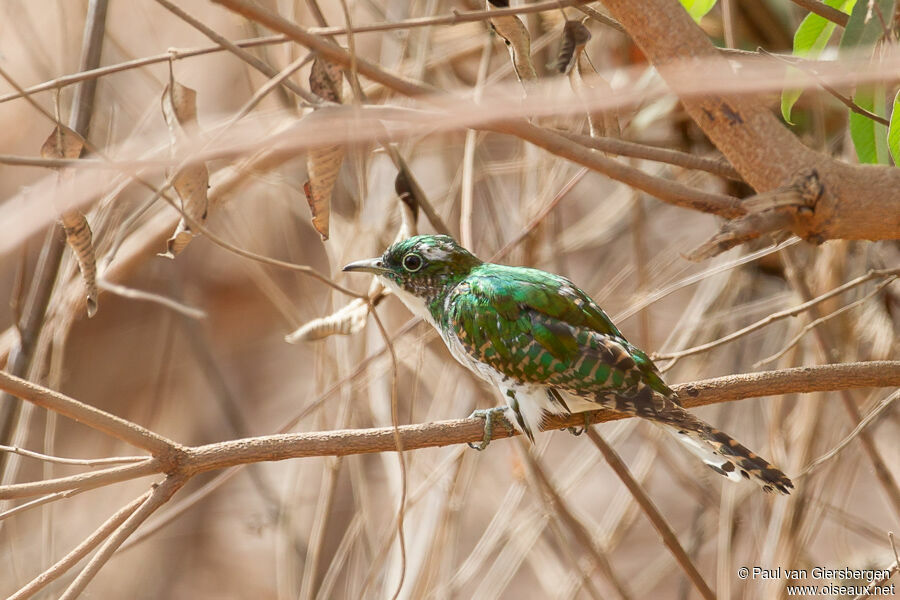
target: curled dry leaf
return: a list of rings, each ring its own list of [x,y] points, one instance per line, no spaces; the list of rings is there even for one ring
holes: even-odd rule
[[[591,38],[591,33],[583,23],[578,21],[567,21],[564,28],[563,40],[554,66],[559,73],[567,73],[572,89],[579,98],[594,97],[601,95],[612,95],[612,89],[608,81],[597,73],[587,56],[585,50],[586,44]],[[604,110],[602,111],[587,111],[590,134],[593,137],[603,136],[620,137],[620,128],[615,110]]]
[[[312,213],[312,224],[323,240],[327,240],[329,236],[329,225],[331,198],[334,187],[345,153],[344,147],[339,145],[311,149],[307,155],[307,167],[309,179],[304,185],[304,191]]]
[[[307,157],[308,180],[304,185],[304,190],[312,215],[312,224],[323,240],[328,240],[331,201],[334,188],[345,153],[345,147],[338,145],[315,148],[309,151]],[[317,55],[311,69],[309,81],[311,91],[325,100],[336,103],[342,103],[343,72],[340,66]],[[329,109],[320,109],[305,118],[313,118]]]
[[[161,100],[162,113],[169,129],[171,144],[171,155],[176,156],[179,150],[186,148],[190,141],[199,131],[196,103],[196,91],[171,80],[164,90]],[[173,178],[173,186],[181,202],[181,210],[192,219],[202,223],[207,218],[209,172],[204,162],[183,167]],[[167,252],[161,255],[172,259],[185,248],[194,236],[187,219],[182,217],[173,235],[167,242]]]
[[[537,74],[532,60],[530,46],[531,40],[529,32],[519,17],[515,15],[505,15],[491,18],[490,22],[495,31],[506,41],[517,76],[520,81],[529,82],[537,80]],[[503,8],[509,5],[505,0],[489,0],[488,5],[489,9],[493,7]]]
[[[554,69],[558,72],[564,74],[569,72],[575,63],[576,53],[576,48],[580,53],[591,38],[591,34],[585,25],[578,21],[567,20],[564,26],[563,33],[563,38],[554,65]]]
[[[288,343],[296,343],[300,341],[317,341],[336,334],[350,335],[360,331],[364,326],[371,306],[376,306],[389,293],[377,278],[373,278],[367,294],[368,300],[360,298],[355,299],[331,315],[310,321],[285,338]],[[393,242],[397,242],[417,234],[418,203],[412,190],[413,186],[410,181],[411,176],[403,160],[403,166],[395,179],[395,190],[398,196],[401,215],[401,225]]]
[[[98,295],[96,257],[92,241],[92,232],[84,215],[78,210],[62,213],[61,220],[67,243],[75,254],[86,290],[86,304],[88,317],[95,316],[98,306]],[[41,156],[45,158],[59,158],[74,159],[80,156],[84,146],[84,140],[78,133],[59,123],[41,147]]]
[[[363,329],[371,306],[367,300],[360,298],[356,298],[340,309],[328,316],[315,319],[308,322],[292,333],[285,337],[286,342],[293,344],[302,341],[313,341],[320,340],[335,334],[350,335]]]
[[[63,214],[61,219],[65,234],[67,243],[76,255],[79,266],[86,288],[87,295],[86,300],[86,306],[88,317],[92,317],[96,314],[98,307],[98,296],[97,273],[95,253],[92,241],[92,232],[84,215],[77,210]]]

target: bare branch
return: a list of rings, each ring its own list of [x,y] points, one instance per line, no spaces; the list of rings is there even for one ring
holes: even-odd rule
[[[0,389],[32,403],[88,425],[93,428],[135,446],[146,450],[157,456],[170,457],[180,449],[178,444],[143,427],[39,385],[27,381],[4,372],[0,372]]]
[[[672,553],[679,565],[703,597],[708,600],[715,600],[716,596],[709,587],[679,542],[673,531],[641,485],[632,476],[624,463],[615,451],[602,438],[592,427],[588,427],[586,431],[589,438],[603,455],[607,462],[622,482],[629,490],[666,545]]]
[[[67,554],[8,598],[8,600],[24,600],[32,596],[64,574],[70,569],[121,525],[141,504],[147,500],[151,493],[149,490],[118,511]]]
[[[84,490],[91,489],[162,472],[163,467],[160,461],[154,458],[147,458],[142,462],[63,477],[33,482],[13,484],[0,486],[0,500],[19,498],[75,489]]]
[[[871,270],[867,273],[797,306],[773,313],[760,320],[732,333],[710,342],[686,349],[668,353],[656,353],[651,357],[655,360],[673,360],[704,352],[733,341],[779,320],[796,316],[818,304],[843,293],[848,290],[874,279],[891,276],[891,280],[900,274],[900,268],[882,270]]]
[[[845,438],[829,451],[810,462],[802,471],[795,476],[795,479],[806,476],[819,467],[819,466],[837,455],[855,439],[859,436],[862,431],[866,428],[889,408],[900,396],[900,391],[888,396],[883,400],[856,425],[853,430]]]
[[[846,27],[849,20],[849,15],[824,3],[819,0],[790,0],[795,4],[832,22],[841,27]]]
[[[0,445],[0,451],[13,453],[49,462],[60,464],[87,466],[92,467],[102,465],[130,463],[145,461],[148,458],[144,456],[133,456],[113,457],[93,459],[77,459],[52,456],[32,451],[18,447]]]
[[[135,511],[131,513],[103,544],[94,556],[60,598],[60,600],[74,600],[115,552],[128,536],[157,509],[168,501],[175,492],[184,484],[185,480],[176,476],[170,476],[163,483],[159,484]]]

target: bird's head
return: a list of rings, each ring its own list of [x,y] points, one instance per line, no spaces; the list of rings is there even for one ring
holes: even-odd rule
[[[395,292],[408,293],[430,304],[468,275],[471,269],[483,262],[446,235],[419,235],[397,242],[390,246],[381,257],[353,262],[344,267],[343,271],[363,271],[375,274]]]

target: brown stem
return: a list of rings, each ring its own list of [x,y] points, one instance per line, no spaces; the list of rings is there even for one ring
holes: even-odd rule
[[[24,320],[18,324],[20,331],[20,340],[10,353],[7,371],[16,376],[26,376],[32,362],[34,347],[44,325],[47,307],[54,288],[63,252],[66,245],[61,224],[55,223],[48,229],[38,268],[35,274],[25,307]],[[89,4],[85,23],[80,70],[92,69],[99,65],[105,31],[107,0],[92,0]],[[69,126],[86,140],[92,114],[94,94],[97,82],[95,78],[80,83],[76,90],[70,115]],[[9,445],[18,423],[21,406],[20,402],[7,394],[0,394],[0,444]],[[4,473],[6,465],[6,455],[0,455],[0,476]]]
[[[612,469],[631,493],[678,563],[703,597],[708,600],[715,600],[716,596],[709,587],[679,542],[676,535],[644,489],[633,477],[620,457],[602,438],[593,428],[589,427],[586,432],[589,438],[596,446]]]
[[[832,22],[841,27],[846,27],[849,20],[849,15],[826,4],[818,0],[790,0],[795,4]]]

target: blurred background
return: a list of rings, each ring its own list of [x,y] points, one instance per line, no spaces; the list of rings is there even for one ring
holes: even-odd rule
[[[698,595],[631,497],[588,440],[553,431],[539,435],[532,450],[516,439],[499,441],[480,453],[458,446],[406,452],[405,562],[395,536],[402,481],[396,453],[254,464],[218,480],[219,472],[199,476],[139,529],[89,586],[86,598],[390,598],[403,576],[401,598],[692,598]],[[92,172],[83,192],[102,277],[203,311],[200,319],[155,302],[102,293],[96,317],[85,318],[83,283],[72,252],[66,249],[27,377],[188,445],[273,433],[300,416],[292,432],[391,425],[392,361],[374,321],[353,335],[288,345],[283,337],[301,325],[343,307],[350,299],[309,276],[248,260],[199,236],[174,259],[160,257],[179,217],[173,209],[133,183],[111,196],[115,172]],[[897,242],[831,242],[819,247],[761,240],[697,265],[682,257],[718,230],[717,218],[664,203],[509,136],[436,123],[408,128],[395,137],[396,147],[444,223],[485,260],[513,242],[499,261],[563,273],[594,297],[632,342],[650,352],[671,352],[708,342],[876,269],[900,265]],[[785,582],[739,581],[740,566],[885,568],[892,559],[887,533],[899,527],[900,413],[890,409],[869,429],[875,452],[888,470],[887,483],[874,475],[872,455],[855,442],[803,478],[795,476],[853,430],[844,401],[868,413],[890,389],[744,400],[696,411],[795,477],[796,492],[788,498],[769,497],[751,484],[730,485],[646,424],[628,420],[600,426],[667,519],[719,598],[777,598]],[[225,135],[225,146],[248,145],[244,156],[209,159],[211,205],[206,227],[237,247],[318,270],[340,284],[365,293],[369,278],[340,273],[343,263],[380,254],[398,233],[402,211],[393,187],[397,169],[384,149],[369,137],[349,146],[334,187],[327,242],[313,228],[303,186],[308,177],[305,149],[253,169],[241,162],[308,112],[296,94],[278,86]],[[171,69],[177,82],[196,90],[199,129],[208,132],[229,122],[269,79],[226,50],[185,57],[185,50],[216,46],[204,34],[152,0],[109,3],[100,66],[160,57],[98,78],[88,140],[112,159],[168,158],[169,132],[159,104]],[[900,286],[875,279],[822,303],[819,312],[782,320],[711,351],[682,358],[665,373],[670,383],[783,367],[898,357]],[[505,102],[520,89],[503,42],[482,20],[450,26],[406,27],[354,35],[355,52],[388,71],[484,102]],[[376,307],[395,345],[400,424],[456,418],[499,403],[498,395],[454,361],[440,340],[391,296]],[[11,594],[85,538],[113,512],[147,489],[145,478],[94,490],[0,521],[0,594]],[[48,169],[1,164],[2,232],[16,237],[0,255],[0,349],[5,357],[16,338],[11,326],[35,274],[46,231],[70,190]],[[24,89],[78,71],[88,2],[7,0],[0,7],[0,67]],[[789,52],[793,32],[806,13],[787,1],[722,1],[699,23],[717,44]],[[478,2],[374,0],[335,2],[271,0],[260,3],[307,27],[319,27],[316,9],[330,26],[374,24],[484,9]],[[715,150],[672,95],[657,94],[612,110],[625,139],[715,158]],[[0,80],[0,147],[5,155],[36,156],[55,125],[31,103],[68,122],[75,85],[8,100],[16,86]],[[136,453],[134,449],[76,423],[24,406],[12,442],[32,450],[81,459]],[[590,19],[586,53],[611,87],[638,94],[660,83],[626,35]],[[797,134],[818,149],[854,162],[844,108],[828,95],[811,90],[794,107]],[[524,14],[538,76],[567,91],[570,82],[552,70],[565,18],[583,18],[574,8]],[[207,1],[184,1],[179,7],[228,40],[258,38],[272,33]],[[751,188],[708,173],[622,158],[650,174],[707,190],[747,196]],[[8,456],[4,483],[64,476],[84,469]],[[308,52],[294,43],[268,43],[247,50],[278,71]],[[587,121],[568,96],[548,125],[587,134]],[[421,106],[363,78],[362,88],[372,103],[412,108]],[[769,362],[811,320],[860,300]],[[308,90],[309,62],[289,79]],[[160,186],[167,175],[159,168],[147,171],[146,180]],[[9,209],[26,200],[42,209],[25,214]],[[44,592],[56,598],[75,571]],[[419,233],[435,231],[420,214]],[[344,82],[345,103],[355,97]]]

